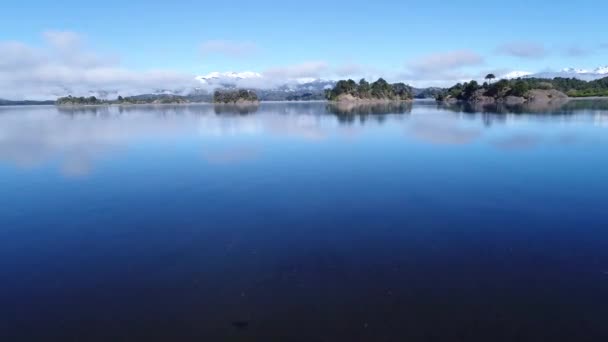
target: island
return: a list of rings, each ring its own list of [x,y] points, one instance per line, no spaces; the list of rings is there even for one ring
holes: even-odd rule
[[[490,74],[485,78],[489,80],[481,85],[474,81],[459,83],[437,94],[435,98],[439,102],[466,102],[476,104],[498,104],[515,105],[536,102],[564,101],[571,98],[608,96],[608,77],[592,81],[585,81],[572,78],[556,78],[552,79],[530,78],[521,78],[509,80],[503,79],[493,83],[494,75]]]
[[[101,105],[106,103],[107,101],[99,99],[94,96],[86,97],[75,97],[71,96],[61,97],[56,100],[55,104],[59,106],[71,106],[78,105],[76,106],[85,105]]]
[[[186,104],[192,102],[189,97],[185,96],[176,95],[168,94],[145,94],[139,95],[126,97],[118,96],[117,100],[112,102],[113,103],[121,105],[140,104]]]
[[[362,102],[366,103],[379,102],[402,101],[411,101],[413,98],[411,87],[403,83],[390,84],[382,78],[380,78],[371,84],[362,78],[358,83],[351,79],[338,81],[333,89],[326,91],[326,99],[333,102]]]
[[[214,92],[213,101],[216,104],[228,104],[245,105],[258,104],[259,100],[257,95],[254,91],[250,90],[242,89],[237,89],[235,90],[217,90]]]
[[[155,94],[145,95],[146,94],[128,97],[118,96],[116,100],[99,99],[94,96],[86,97],[72,97],[74,96],[61,97],[56,100],[55,104],[59,106],[76,106],[109,105],[116,104],[120,105],[143,104],[178,104],[189,103],[188,99],[183,96],[163,94],[159,95]]]

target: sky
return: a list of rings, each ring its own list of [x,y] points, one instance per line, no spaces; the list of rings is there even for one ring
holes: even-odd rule
[[[403,81],[415,86],[445,86],[467,79],[481,79],[489,72],[502,75],[512,71],[541,72],[569,67],[591,69],[608,64],[608,39],[606,21],[608,1],[512,0],[508,2],[478,1],[317,1],[184,1],[172,3],[165,1],[55,1],[8,0],[3,3],[0,24],[0,98],[22,99],[50,97],[96,89],[116,89],[126,94],[159,89],[195,86],[194,76],[213,72],[250,71],[262,74],[261,86],[301,78],[339,79],[382,76],[391,81]]]

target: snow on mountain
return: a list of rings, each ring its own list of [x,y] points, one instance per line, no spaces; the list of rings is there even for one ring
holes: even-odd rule
[[[608,74],[608,66],[602,66],[604,67],[599,67],[592,70],[584,69],[566,68],[561,70],[561,72],[569,73],[584,74],[598,74],[602,75],[604,74]]]
[[[499,77],[499,78],[504,79],[515,79],[520,78],[531,75],[532,74],[531,72],[523,71],[512,71]]]
[[[599,67],[592,70],[576,68],[566,68],[556,72],[549,71],[537,73],[527,76],[529,77],[544,78],[548,78],[550,79],[558,77],[567,78],[574,78],[582,80],[589,81],[600,79],[608,76],[608,66],[602,66],[604,67]]]
[[[194,78],[204,84],[218,84],[233,83],[241,80],[252,79],[261,79],[262,75],[259,73],[247,71],[243,72],[213,72],[206,75],[200,76]]]
[[[560,71],[560,72],[569,73],[581,74],[585,74],[589,73],[589,70],[584,69],[566,68],[565,68]]]
[[[335,81],[324,80],[316,78],[308,77],[288,79],[281,80],[268,78],[262,74],[255,72],[247,71],[245,72],[213,72],[206,75],[196,77],[195,79],[201,82],[201,88],[230,88],[239,87],[272,90],[284,92],[303,92],[307,91],[315,93],[322,92],[326,89],[331,88],[335,85]]]
[[[604,67],[599,67],[594,70],[595,73],[598,74],[607,75],[608,73],[608,66],[602,66]]]

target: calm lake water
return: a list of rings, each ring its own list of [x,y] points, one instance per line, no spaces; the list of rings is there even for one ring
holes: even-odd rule
[[[432,102],[387,106],[330,106],[324,103],[268,104],[244,108],[205,105],[66,108],[44,107],[0,107],[0,341],[603,341],[608,340],[608,102],[575,102],[559,107],[521,108],[496,114],[475,112],[475,108],[439,107]]]

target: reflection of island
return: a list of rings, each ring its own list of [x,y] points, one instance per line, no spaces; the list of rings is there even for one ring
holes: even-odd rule
[[[110,111],[109,106],[58,106],[57,111],[62,114],[70,116],[82,115],[86,114],[88,115],[101,116],[109,113]]]
[[[383,102],[371,103],[349,102],[339,102],[335,103],[327,103],[327,112],[338,115],[371,115],[394,114],[410,113],[412,109],[412,102]]]
[[[559,114],[563,113],[563,109],[571,102],[567,99],[560,99],[547,102],[539,102],[535,101],[518,104],[496,103],[481,103],[459,102],[443,102],[438,104],[438,109],[446,109],[454,112],[463,113],[479,113],[502,114],[517,114],[536,113],[540,114],[544,113],[551,114]]]
[[[215,114],[222,115],[230,114],[239,115],[245,115],[252,114],[257,112],[259,108],[259,104],[255,103],[250,103],[246,104],[242,103],[240,104],[214,104],[214,110]]]

